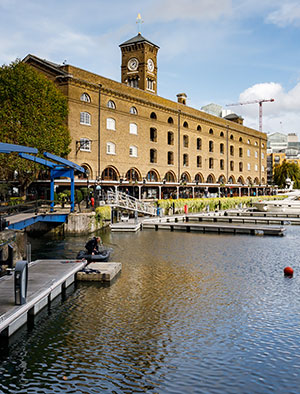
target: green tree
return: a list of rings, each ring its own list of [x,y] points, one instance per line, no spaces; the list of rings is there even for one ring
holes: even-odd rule
[[[277,165],[275,166],[273,179],[275,184],[282,188],[286,186],[286,179],[289,178],[294,182],[293,188],[299,189],[300,187],[300,170],[299,166],[295,163],[290,163],[285,160],[284,160],[281,165]]]
[[[46,151],[64,157],[69,153],[70,136],[66,121],[68,109],[67,99],[58,89],[54,83],[28,65],[17,60],[9,65],[3,65],[0,69],[0,142],[23,145],[38,148],[40,157]],[[15,174],[19,183],[22,195],[32,181],[36,179],[41,169],[45,169],[45,167],[24,159],[19,158],[17,154],[0,154],[0,175],[1,179],[11,180]]]

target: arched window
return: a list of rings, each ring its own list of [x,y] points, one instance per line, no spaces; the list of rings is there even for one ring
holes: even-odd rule
[[[150,129],[150,141],[153,142],[157,142],[157,129],[152,127]]]
[[[188,123],[185,121],[183,124],[184,129],[185,128],[188,128]]]
[[[80,115],[80,124],[87,125],[91,125],[91,115],[87,112],[81,112]]]
[[[234,154],[234,146],[232,145],[230,145],[230,155],[233,156]]]
[[[150,114],[150,118],[153,119],[155,119],[156,121],[157,117],[157,116],[155,112],[153,112]]]
[[[243,141],[241,136],[239,139],[239,142],[242,142]]]
[[[171,117],[168,118],[168,123],[171,124],[175,123],[174,122],[173,118]]]
[[[218,180],[218,183],[221,184],[225,184],[226,182],[225,176],[223,175],[221,175]]]
[[[168,145],[174,145],[174,133],[170,131],[168,132],[167,141]]]
[[[191,182],[191,178],[189,174],[190,173],[185,172],[183,174],[182,172],[181,179],[180,177],[181,182],[187,182],[185,183],[190,182]]]
[[[202,129],[200,125],[197,126],[197,131],[199,131],[199,133]]]
[[[152,182],[156,182],[158,181],[158,177],[156,172],[152,170],[148,172],[146,177],[147,179],[147,181]]]
[[[168,165],[174,165],[174,153],[171,151],[170,150],[167,154],[167,157]]]
[[[117,173],[115,169],[111,167],[107,167],[102,173],[101,178],[103,180],[108,180],[115,181],[119,178],[118,177]]]
[[[241,162],[239,162],[239,171],[242,172],[243,170],[243,163]]]
[[[224,154],[224,145],[222,142],[220,145],[220,154]]]
[[[228,183],[233,184],[235,183],[234,177],[232,176],[230,176],[229,180],[228,178]]]
[[[243,150],[240,146],[239,151],[239,157],[243,157]]]
[[[150,163],[157,163],[157,153],[156,149],[150,149]]]
[[[129,153],[130,157],[137,157],[138,155],[138,148],[135,146],[130,146],[129,149]]]
[[[133,182],[138,181],[142,180],[141,179],[139,172],[134,168],[130,168],[132,169],[128,170],[126,174],[126,178],[127,180]]]
[[[138,133],[138,128],[137,124],[133,123],[130,123],[130,127],[129,130],[130,134],[134,134],[137,135]]]
[[[183,138],[183,147],[188,148],[189,144],[189,137],[186,135],[184,135]]]
[[[210,174],[207,178],[207,183],[214,183],[214,179],[212,175]]]
[[[80,98],[81,101],[89,103],[91,102],[90,96],[86,93],[83,93]]]
[[[230,136],[231,141],[232,140],[234,139],[234,138],[232,134]]]
[[[244,184],[244,180],[242,176],[241,175],[238,179],[237,183],[243,185]]]
[[[166,173],[164,178],[166,181],[167,182],[176,182],[175,176],[173,172],[170,171]]]
[[[209,169],[213,169],[214,167],[214,159],[213,158],[209,158]]]
[[[107,102],[107,107],[111,109],[116,109],[116,105],[115,105],[114,101],[110,100]]]
[[[116,128],[116,124],[115,119],[111,118],[107,118],[106,121],[106,128],[109,130],[114,130],[115,132]]]
[[[213,147],[213,141],[209,141],[209,152],[213,152],[214,148]]]
[[[136,76],[132,77],[129,77],[127,81],[127,85],[134,88],[138,88],[139,86],[139,78]]]
[[[220,137],[224,137],[224,134],[221,130],[220,135]]]
[[[195,182],[198,183],[204,183],[204,179],[202,175],[203,174],[197,173],[195,176]]]
[[[115,145],[113,142],[107,142],[107,151],[106,149],[107,154],[115,155],[116,152]]]
[[[188,154],[183,154],[183,165],[184,167],[189,165],[189,159]]]
[[[214,134],[214,132],[212,128],[209,130],[209,134]]]
[[[224,159],[220,159],[220,170],[224,170]]]
[[[135,106],[132,106],[130,109],[130,113],[134,115],[137,115],[138,113],[138,112]]]
[[[197,138],[197,150],[201,150],[202,148],[202,139],[201,138]]]
[[[234,171],[234,161],[230,161],[230,171]]]
[[[202,168],[202,156],[198,155],[197,158],[197,166],[198,168]]]

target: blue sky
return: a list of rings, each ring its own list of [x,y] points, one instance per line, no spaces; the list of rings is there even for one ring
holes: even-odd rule
[[[97,0],[52,0],[48,2],[41,0],[0,0],[0,64],[7,64],[18,58],[23,58],[29,53],[59,63],[68,63],[116,80],[120,82],[120,53],[119,44],[136,35],[138,31],[136,20],[138,12],[143,17],[142,35],[160,46],[158,61],[158,94],[174,101],[177,93],[186,92],[189,106],[199,108],[212,102],[219,104],[243,116],[245,126],[258,128],[258,104],[226,107],[226,104],[256,100],[274,98],[276,102],[263,104],[263,131],[268,132],[296,132],[300,137],[300,0],[134,0],[130,1],[118,0],[111,1]]]

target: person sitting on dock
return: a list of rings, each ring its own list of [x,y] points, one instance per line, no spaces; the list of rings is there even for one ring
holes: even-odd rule
[[[99,254],[99,244],[103,243],[101,241],[101,240],[100,236],[96,236],[98,237],[94,237],[86,243],[85,248],[87,249],[88,253],[88,254],[92,255]]]

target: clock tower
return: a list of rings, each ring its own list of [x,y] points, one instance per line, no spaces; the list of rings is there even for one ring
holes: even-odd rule
[[[139,32],[138,35],[120,45],[122,55],[121,74],[121,82],[133,87],[157,94],[157,55],[159,47],[143,37]]]

